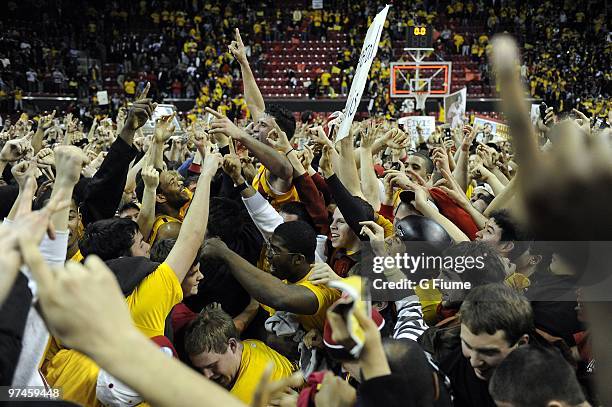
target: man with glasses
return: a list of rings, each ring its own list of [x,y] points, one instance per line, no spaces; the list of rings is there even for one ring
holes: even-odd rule
[[[207,239],[201,256],[221,259],[226,263],[232,274],[252,297],[262,304],[277,311],[285,311],[295,314],[299,323],[306,332],[316,329],[322,332],[325,321],[327,308],[340,297],[339,291],[324,285],[316,285],[309,281],[315,259],[316,233],[312,227],[302,220],[279,224],[267,244],[267,259],[270,265],[270,274],[260,270],[232,251],[220,239]]]

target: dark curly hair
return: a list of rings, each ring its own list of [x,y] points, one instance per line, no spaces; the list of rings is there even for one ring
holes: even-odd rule
[[[285,109],[278,105],[274,104],[269,104],[266,109],[266,113],[273,117],[281,130],[285,132],[289,140],[292,138],[295,132],[296,128],[296,121],[293,113],[286,109]]]
[[[134,237],[138,231],[138,227],[137,223],[127,218],[111,218],[97,221],[88,225],[85,231],[84,236],[79,242],[79,248],[83,256],[86,257],[91,254],[95,254],[105,261],[125,256],[131,256],[131,247],[134,243]]]

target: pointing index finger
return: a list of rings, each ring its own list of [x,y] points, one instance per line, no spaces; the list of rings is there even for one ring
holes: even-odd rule
[[[150,82],[147,82],[147,83],[141,94],[138,99],[139,100],[146,99],[149,91],[150,89]]]
[[[239,45],[243,46],[243,42],[238,28],[236,28],[235,31],[236,35],[236,39]]]
[[[207,112],[214,116],[215,118],[220,119],[224,117],[222,114],[208,107],[206,107],[205,110]]]

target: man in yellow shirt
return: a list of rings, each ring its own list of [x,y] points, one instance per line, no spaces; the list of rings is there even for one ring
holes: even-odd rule
[[[191,192],[184,185],[178,172],[174,171],[164,171],[160,173],[159,182],[156,193],[155,220],[152,227],[150,235],[144,237],[151,246],[158,240],[177,237],[187,208],[191,199]],[[144,191],[140,184],[136,190],[139,200],[142,201]]]
[[[135,93],[136,85],[136,83],[131,79],[124,81],[124,89],[126,93],[126,95],[130,97],[134,97]]]
[[[289,139],[293,138],[296,128],[295,118],[291,112],[277,105],[265,105],[263,97],[258,87],[248,61],[245,48],[238,30],[236,30],[236,40],[231,43],[229,49],[240,65],[244,89],[244,96],[250,113],[255,124],[252,136],[238,128],[230,122],[225,123],[221,121],[212,124],[211,133],[222,133],[241,143],[261,162],[262,166],[253,181],[253,186],[277,209],[282,203],[300,200],[293,184],[293,169],[287,157],[273,148],[267,140],[268,136],[276,123]]]
[[[321,85],[324,86],[330,86],[330,81],[331,75],[330,73],[326,71],[321,74]]]
[[[227,389],[234,395],[246,404],[250,405],[255,391],[268,364],[272,363],[271,381],[275,381],[290,376],[296,368],[288,359],[260,341],[254,340],[241,341],[232,318],[221,309],[209,309],[202,312],[194,321],[188,329],[185,339],[185,350],[189,357],[193,366],[207,378],[214,381]]]
[[[181,283],[189,272],[199,248],[202,244],[207,226],[210,191],[210,182],[217,170],[220,158],[209,154],[204,161],[197,188],[183,227],[174,246],[162,265],[148,261],[148,245],[144,242],[135,222],[128,219],[106,219],[89,225],[81,242],[81,251],[86,258],[89,254],[96,254],[106,261],[115,274],[125,296],[127,305],[135,325],[142,333],[150,337],[164,335],[165,321],[172,308],[183,298]],[[99,368],[93,361],[75,350],[69,349],[59,349],[56,354],[50,356],[47,363],[43,368],[43,373],[51,386],[62,388],[64,399],[88,406],[97,406],[101,404],[96,400],[96,384]]]
[[[231,250],[220,239],[208,239],[201,255],[205,257],[218,258],[226,263],[231,273],[251,296],[263,305],[278,311],[285,311],[295,314],[301,326],[307,332],[313,329],[323,331],[327,310],[340,296],[340,292],[325,285],[314,285],[309,280],[315,258],[316,242],[316,232],[304,221],[294,221],[280,224],[271,236],[267,250],[267,259],[270,265],[270,273],[260,270]]]

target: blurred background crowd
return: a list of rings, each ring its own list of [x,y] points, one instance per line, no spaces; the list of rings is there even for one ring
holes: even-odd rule
[[[196,99],[196,109],[207,105],[238,116],[246,114],[245,103],[240,94],[241,82],[239,66],[231,57],[225,45],[237,26],[248,46],[246,50],[265,98],[288,98],[332,99],[345,97],[349,89],[365,32],[381,1],[326,1],[324,10],[313,10],[301,0],[256,2],[186,0],[182,1],[145,0],[130,2],[115,1],[91,3],[85,7],[73,0],[33,1],[6,1],[0,22],[0,111],[21,110],[24,95],[70,95],[78,98],[73,108],[77,115],[92,116],[97,105],[96,91],[108,90],[112,114],[131,99],[150,81],[152,97]],[[605,117],[609,108],[611,43],[605,4],[602,0],[577,1],[559,0],[538,2],[537,6],[521,1],[418,1],[396,2],[390,10],[364,97],[373,101],[372,110],[392,118],[402,115],[402,99],[390,98],[389,91],[389,62],[410,60],[403,49],[408,30],[416,25],[428,24],[434,28],[434,50],[427,59],[453,61],[452,91],[467,87],[468,97],[492,97],[497,89],[490,79],[487,52],[490,37],[495,33],[508,31],[517,37],[524,54],[521,74],[532,96],[563,112],[578,107],[594,116]]]

